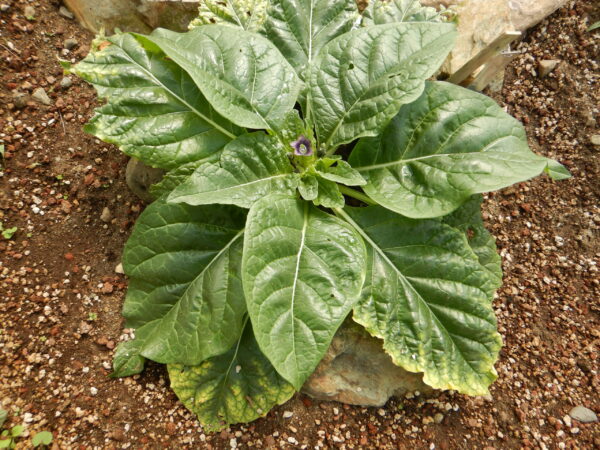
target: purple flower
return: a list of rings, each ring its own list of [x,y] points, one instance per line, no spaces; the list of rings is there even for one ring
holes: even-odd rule
[[[310,141],[305,136],[301,135],[297,140],[291,143],[291,145],[294,149],[294,154],[300,156],[309,156],[313,155],[313,150]]]

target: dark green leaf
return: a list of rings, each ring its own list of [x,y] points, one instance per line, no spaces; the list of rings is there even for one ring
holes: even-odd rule
[[[321,51],[311,69],[309,84],[309,94],[319,141],[328,151],[362,136],[376,136],[397,113],[401,105],[412,102],[420,96],[424,87],[424,81],[436,71],[452,48],[456,34],[455,27],[450,24],[420,23],[396,23],[363,28],[346,33],[327,44]]]
[[[486,292],[490,277],[470,248],[464,233],[435,220],[416,220],[403,217],[378,206],[363,208],[348,208],[340,213],[358,229],[366,241],[369,252],[367,278],[361,301],[354,309],[354,320],[363,325],[372,335],[383,339],[383,346],[396,364],[411,372],[423,372],[425,383],[437,389],[453,389],[469,395],[484,395],[497,376],[494,367],[502,341],[496,330],[496,319]]]
[[[218,115],[209,104],[188,74],[172,61],[168,60],[162,51],[143,36],[126,34],[121,34],[108,38],[111,44],[102,50],[93,51],[81,62],[74,67],[72,71],[95,86],[100,97],[108,99],[108,103],[96,110],[96,114],[86,127],[87,131],[105,141],[119,146],[123,152],[139,159],[150,166],[171,169],[185,163],[214,155],[231,139],[241,133],[239,129]]]
[[[490,98],[459,86],[441,82],[429,82],[424,93],[416,102],[404,106],[380,136],[360,140],[350,156],[350,164],[368,179],[368,184],[363,188],[369,196],[383,206],[408,217],[419,218],[443,216],[455,210],[473,194],[496,190],[536,176],[549,166],[555,171],[558,163],[532,153],[528,147],[525,131],[520,123],[506,113]]]
[[[343,184],[349,186],[361,186],[366,184],[366,181],[359,172],[352,168],[348,162],[341,160],[336,161],[334,165],[327,166],[322,164],[323,158],[317,162],[316,169],[317,173],[323,178],[330,181]]]
[[[214,206],[193,207],[181,204],[168,204],[161,198],[148,207],[140,217],[125,249],[123,263],[124,269],[131,279],[124,307],[127,326],[137,328],[136,332],[143,332],[139,353],[145,357],[163,363],[197,364],[207,358],[227,351],[239,336],[246,309],[240,275],[244,212],[234,207]],[[136,343],[127,348],[130,358],[135,356]],[[147,333],[144,325],[151,328]]]
[[[306,174],[300,181],[298,188],[298,190],[303,199],[308,201],[312,201],[316,199],[318,195],[319,188],[319,184],[316,175],[312,174]]]
[[[298,390],[318,364],[328,347],[335,332],[358,298],[365,276],[365,249],[362,240],[348,224],[299,199],[273,194],[255,202],[248,215],[243,258],[243,280],[249,313],[257,340],[261,349],[282,376]]]
[[[201,165],[206,164],[207,160],[199,160],[184,164],[183,164],[172,170],[166,173],[161,181],[151,186],[149,190],[152,195],[156,198],[169,194],[177,187],[187,180]]]
[[[318,195],[313,201],[315,205],[327,208],[341,208],[345,205],[345,200],[339,189],[338,185],[335,182],[327,180],[320,176],[316,177],[318,188]]]
[[[495,290],[499,288],[502,284],[502,276],[501,259],[496,250],[495,238],[486,229],[483,222],[481,211],[482,195],[475,195],[450,215],[444,217],[443,222],[453,227],[458,229],[464,233],[471,248],[477,256],[482,267],[484,267],[488,273],[490,281],[488,285],[484,287],[488,295],[489,300],[492,301]]]
[[[265,26],[264,34],[275,44],[294,68],[301,79],[305,79],[310,65],[324,45],[336,37],[350,31],[359,17],[357,6],[355,0],[272,0],[272,5]]]
[[[257,132],[250,134],[244,135],[228,144],[223,151],[219,164],[203,164],[184,182],[175,189],[168,197],[169,202],[182,202],[193,205],[211,204],[215,203],[232,204],[242,207],[248,208],[258,199],[272,192],[293,194],[298,184],[298,177],[287,156],[288,150],[274,137],[261,132]]]
[[[148,38],[158,45],[163,51],[189,74],[212,105],[218,112],[239,126],[257,129],[272,129],[274,124],[282,120],[295,104],[301,85],[293,69],[273,44],[260,35],[224,25],[207,25],[192,30],[186,33],[178,33],[161,29],[157,30]]]

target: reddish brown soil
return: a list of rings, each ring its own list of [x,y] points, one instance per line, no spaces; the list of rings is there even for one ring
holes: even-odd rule
[[[533,150],[562,161],[575,175],[571,180],[555,184],[545,176],[489,196],[485,206],[486,219],[504,258],[505,284],[494,303],[505,345],[497,366],[499,377],[488,398],[470,398],[452,393],[392,401],[381,410],[315,401],[300,395],[254,423],[207,435],[171,392],[164,368],[152,364],[141,376],[125,379],[108,379],[112,351],[121,334],[120,310],[127,285],[126,277],[114,273],[124,244],[143,205],[128,191],[124,179],[126,157],[81,131],[96,102],[93,89],[73,77],[72,87],[60,89],[62,74],[57,57],[79,60],[87,53],[92,35],[58,14],[57,1],[0,0],[11,8],[0,14],[0,142],[6,146],[5,169],[0,174],[0,220],[6,228],[19,227],[12,240],[0,239],[0,407],[11,412],[7,426],[25,422],[27,429],[18,446],[30,448],[28,434],[44,429],[52,431],[58,448],[225,448],[238,447],[421,448],[600,448],[600,426],[563,419],[573,406],[584,405],[600,414],[598,350],[600,339],[599,155],[600,149],[589,142],[592,134],[600,134],[599,52],[600,33],[585,33],[585,26],[600,19],[600,7],[595,0],[581,0],[561,10],[529,33],[521,47],[524,52],[508,69],[505,89],[494,97],[526,124]],[[46,107],[32,100],[21,110],[14,105],[13,92],[29,93],[43,86],[54,102]],[[541,80],[534,72],[540,59],[559,59],[564,62],[548,77]],[[80,45],[63,56],[63,41],[74,36]],[[35,21],[28,21],[22,14],[26,5],[35,7]],[[106,206],[112,217],[108,224],[99,219]],[[293,411],[292,419],[282,419],[283,411]]]

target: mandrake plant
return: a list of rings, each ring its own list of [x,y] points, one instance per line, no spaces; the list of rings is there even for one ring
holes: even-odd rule
[[[561,164],[530,152],[523,126],[486,96],[444,82],[430,81],[452,48],[457,30],[445,15],[410,0],[376,1],[360,14],[354,0],[251,0],[244,3],[206,1],[191,31],[180,33],[159,29],[149,35],[127,33],[101,39],[86,58],[70,70],[94,85],[105,102],[86,127],[87,131],[149,165],[169,171],[152,190],[157,199],[142,213],[124,250],[123,265],[130,282],[123,310],[127,328],[135,329],[135,338],[117,346],[113,376],[126,376],[142,372],[146,358],[167,365],[173,391],[209,430],[256,419],[297,392],[320,362],[340,324],[349,316],[379,340],[396,365],[423,374],[423,381],[436,389],[452,389],[468,395],[484,395],[496,377],[494,366],[501,344],[492,305],[495,290],[501,285],[501,268],[493,237],[484,229],[480,211],[481,193],[499,189],[544,173],[557,180],[570,176]]]

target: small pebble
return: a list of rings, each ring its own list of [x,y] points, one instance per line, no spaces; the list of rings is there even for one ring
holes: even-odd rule
[[[25,17],[29,20],[33,20],[35,17],[35,9],[31,6],[29,5],[24,8],[24,13]]]
[[[292,417],[293,416],[293,412],[289,411],[284,411],[282,416],[283,416],[284,419],[288,419]]]
[[[70,39],[66,39],[63,44],[64,48],[70,50],[74,48],[78,45],[78,41],[77,40],[73,38],[68,38]]]
[[[60,83],[61,88],[66,89],[67,89],[72,86],[72,81],[70,77],[63,77]]]
[[[574,408],[569,412],[569,416],[574,419],[582,423],[589,423],[598,422],[598,418],[595,412],[581,405]]]
[[[10,8],[10,6],[6,4],[2,4],[1,6],[0,4],[0,12],[7,12]]]
[[[592,135],[590,138],[590,142],[595,146],[600,146],[600,135],[596,134],[597,135]]]
[[[15,106],[17,109],[21,109],[27,106],[27,103],[28,99],[26,94],[18,92],[14,94],[13,95],[12,101]]]
[[[119,263],[115,268],[115,273],[120,274],[124,274],[124,271],[122,263]]]
[[[52,104],[52,100],[49,97],[44,89],[45,88],[39,88],[35,89],[32,94],[32,98],[38,102],[47,106]]]
[[[540,78],[544,78],[554,71],[560,62],[560,60],[540,60],[538,66],[539,64],[539,74]]]
[[[64,17],[69,19],[73,19],[74,17],[73,13],[63,6],[62,5],[59,9],[59,14]]]
[[[112,214],[109,208],[108,207],[104,207],[101,214],[100,219],[102,221],[106,223],[110,222],[112,218]]]

